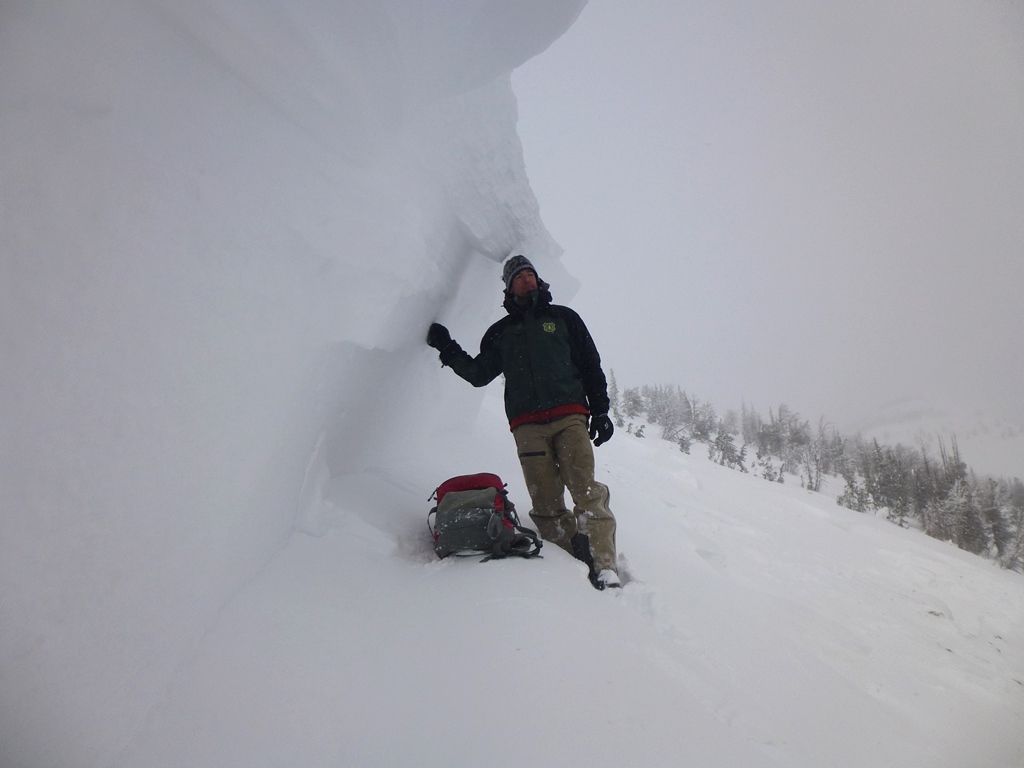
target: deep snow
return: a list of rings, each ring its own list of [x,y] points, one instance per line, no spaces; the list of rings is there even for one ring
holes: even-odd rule
[[[764,765],[1020,765],[1022,699],[1020,577],[915,534],[834,507],[830,500],[729,472],[654,441],[620,435],[598,453],[621,521],[620,545],[635,579],[618,596],[593,592],[573,560],[553,550],[537,563],[435,562],[425,541],[426,496],[442,478],[463,471],[498,470],[526,503],[494,390],[474,391],[440,367],[421,339],[427,322],[440,318],[470,347],[498,312],[499,260],[516,249],[528,252],[564,302],[574,293],[526,181],[507,72],[562,33],[580,10],[579,2],[451,2],[442,14],[427,2],[334,3],[107,0],[90,4],[7,3],[0,8],[0,623],[0,764],[5,768],[191,765],[412,765],[468,763]]]
[[[473,428],[437,432],[430,455],[335,478],[316,518],[317,537],[298,535],[228,604],[141,731],[112,763],[117,766],[422,765],[754,766],[947,768],[1019,767],[1024,759],[1024,579],[941,542],[835,505],[833,497],[759,479],[710,463],[697,444],[689,457],[668,442],[620,432],[597,451],[599,473],[611,486],[627,583],[621,594],[592,590],[581,565],[550,545],[536,561],[436,560],[425,525],[430,489],[451,473],[498,470],[520,507],[529,506],[501,409],[500,385],[492,385]],[[437,371],[454,391],[470,389],[448,371]]]

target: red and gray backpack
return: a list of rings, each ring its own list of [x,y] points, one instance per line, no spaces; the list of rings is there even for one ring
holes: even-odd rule
[[[542,543],[536,532],[521,525],[514,505],[508,497],[504,484],[497,475],[488,472],[454,477],[441,484],[430,498],[438,501],[428,514],[428,528],[432,534],[435,553],[442,559],[450,555],[486,555],[481,562],[513,556],[528,558],[538,556]]]

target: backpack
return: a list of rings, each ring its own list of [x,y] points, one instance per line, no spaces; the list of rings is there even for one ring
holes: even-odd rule
[[[428,529],[432,536],[435,553],[442,559],[450,555],[486,555],[481,561],[504,558],[513,555],[527,558],[538,556],[542,543],[536,532],[521,525],[513,503],[508,497],[504,484],[497,475],[488,473],[452,477],[436,488],[430,499],[436,499],[437,503],[427,515]]]

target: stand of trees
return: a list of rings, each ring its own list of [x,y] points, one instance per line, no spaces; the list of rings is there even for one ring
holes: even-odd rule
[[[615,423],[633,432],[632,422],[642,416],[649,423],[660,427],[662,438],[675,442],[687,454],[697,442],[706,445],[711,461],[779,483],[789,476],[798,476],[803,487],[820,492],[824,477],[842,478],[846,485],[836,503],[860,512],[884,512],[887,519],[903,527],[918,527],[931,537],[951,542],[960,548],[992,559],[1004,568],[1024,572],[1024,482],[978,476],[961,460],[955,438],[948,450],[940,441],[938,458],[930,456],[926,449],[884,445],[858,436],[844,437],[821,418],[816,427],[783,404],[765,417],[745,405],[720,416],[712,404],[690,396],[677,386],[647,386],[627,388],[620,393],[612,370],[609,391]]]

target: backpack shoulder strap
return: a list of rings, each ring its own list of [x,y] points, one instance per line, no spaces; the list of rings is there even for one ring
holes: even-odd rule
[[[492,559],[500,559],[511,556],[516,556],[525,558],[540,557],[540,553],[543,543],[536,532],[521,525],[513,508],[510,512],[503,514],[495,512],[488,525],[488,531],[494,541],[493,551],[481,560],[482,563]],[[512,522],[511,528],[503,523],[506,518]]]

